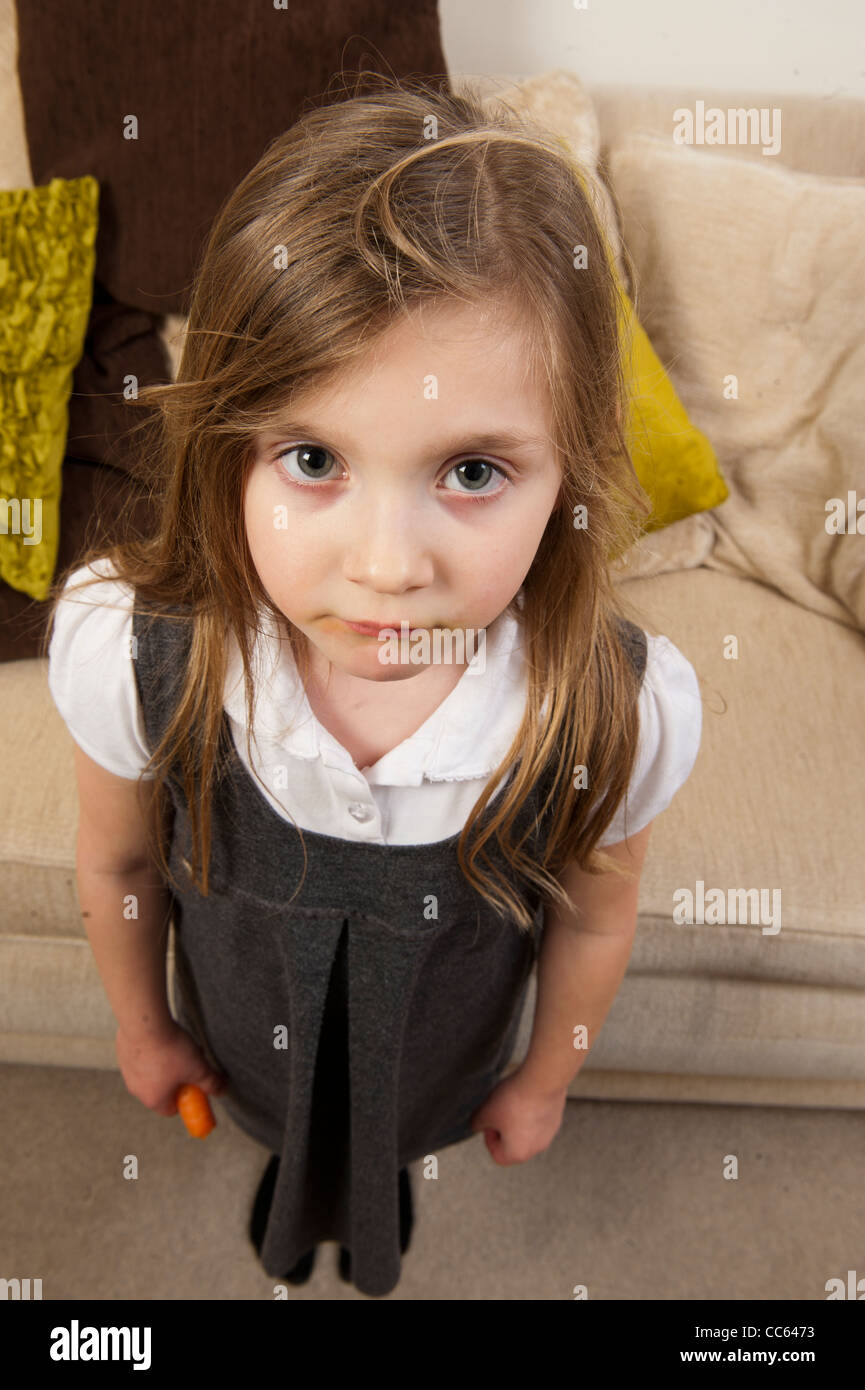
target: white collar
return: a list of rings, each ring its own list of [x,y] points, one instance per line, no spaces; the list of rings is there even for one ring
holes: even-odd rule
[[[485,651],[479,649],[454,689],[416,732],[376,762],[364,775],[371,785],[418,786],[423,782],[487,778],[495,770],[511,743],[523,717],[527,689],[520,621],[508,610],[486,628]],[[259,744],[266,739],[299,759],[323,758],[329,765],[353,766],[348,754],[315,717],[301,687],[289,647],[280,640],[274,621],[263,606],[259,607],[260,630],[253,639],[252,669],[257,691],[255,730]],[[224,707],[246,736],[247,722],[241,657],[234,636],[230,632]],[[482,661],[484,670],[472,670]]]

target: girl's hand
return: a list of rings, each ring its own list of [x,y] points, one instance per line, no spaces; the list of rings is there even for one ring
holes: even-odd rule
[[[471,1119],[470,1126],[474,1132],[484,1131],[485,1142],[492,1159],[501,1166],[524,1162],[548,1148],[561,1126],[567,1094],[567,1089],[544,1095],[526,1083],[519,1069],[499,1082]]]
[[[227,1087],[227,1078],[213,1071],[197,1044],[187,1031],[173,1020],[165,1031],[146,1041],[129,1039],[118,1027],[116,1038],[116,1049],[119,1066],[128,1091],[150,1109],[163,1116],[169,1117],[178,1114],[175,1096],[179,1086],[188,1083],[198,1085],[207,1095],[220,1095]]]

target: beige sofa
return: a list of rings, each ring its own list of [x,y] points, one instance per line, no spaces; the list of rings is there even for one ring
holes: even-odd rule
[[[640,317],[694,420],[713,442],[732,494],[727,503],[644,539],[621,568],[624,592],[644,626],[669,636],[695,665],[704,695],[703,744],[693,774],[655,827],[641,889],[639,923],[630,965],[604,1029],[570,1091],[573,1097],[865,1108],[865,912],[863,908],[865,624],[865,535],[826,533],[825,503],[856,489],[865,497],[861,230],[865,211],[865,103],[744,92],[589,90],[562,74],[548,74],[528,86],[536,111],[580,143],[587,161],[601,152],[639,277]],[[49,696],[44,660],[0,664],[0,720],[6,731],[0,817],[0,1062],[113,1069],[115,1024],[78,913],[74,865],[77,808],[71,740]],[[672,142],[673,112],[700,102],[727,110],[741,106],[781,110],[784,139],[776,157],[751,144],[680,148]],[[0,93],[4,187],[29,183],[23,135],[16,146],[14,74],[6,68]],[[699,891],[723,893],[729,920],[689,924],[676,919],[681,890]],[[780,889],[781,925],[742,909],[746,890],[762,890],[769,911]],[[514,1061],[525,1055],[535,1005],[532,985]],[[164,327],[175,352],[178,322]],[[656,137],[647,144],[629,138],[640,131]]]

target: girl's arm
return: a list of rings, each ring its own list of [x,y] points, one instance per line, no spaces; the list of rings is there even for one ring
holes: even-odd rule
[[[604,850],[636,874],[632,881],[611,873],[591,876],[572,864],[558,879],[581,912],[578,916],[556,903],[547,907],[537,970],[537,1001],[530,1045],[519,1073],[521,1083],[543,1096],[560,1096],[579,1071],[602,1026],[625,974],[636,929],[639,884],[652,823],[629,839]],[[587,1036],[582,1047],[574,1030],[582,1024]]]
[[[165,799],[156,799],[152,782],[145,783],[140,795],[137,782],[115,776],[94,762],[76,744],[74,752],[79,798],[79,821],[76,848],[77,892],[86,933],[118,1027],[134,1042],[147,1042],[169,1034],[174,1026],[167,997],[166,958],[171,898],[148,854],[147,830],[157,814],[165,814]]]

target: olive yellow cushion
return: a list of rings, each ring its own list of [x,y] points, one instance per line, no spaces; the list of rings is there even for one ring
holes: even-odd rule
[[[62,468],[68,429],[68,409],[74,369],[82,355],[92,301],[99,188],[96,178],[85,176],[74,180],[54,179],[42,187],[0,191],[0,579],[39,602],[47,597],[57,561]]]
[[[691,420],[638,317],[634,304],[623,285],[620,238],[597,172],[576,162],[566,140],[556,137],[570,157],[572,168],[593,206],[618,292],[617,310],[626,396],[625,438],[634,470],[652,506],[652,514],[643,521],[643,533],[655,532],[692,515],[712,509],[727,499],[729,491],[710,440]]]
[[[625,358],[624,377],[629,396],[625,435],[634,469],[654,508],[643,529],[647,532],[656,531],[690,515],[716,507],[730,495],[709,439],[693,424],[635,312],[634,305],[624,290],[620,290],[620,332]]]

